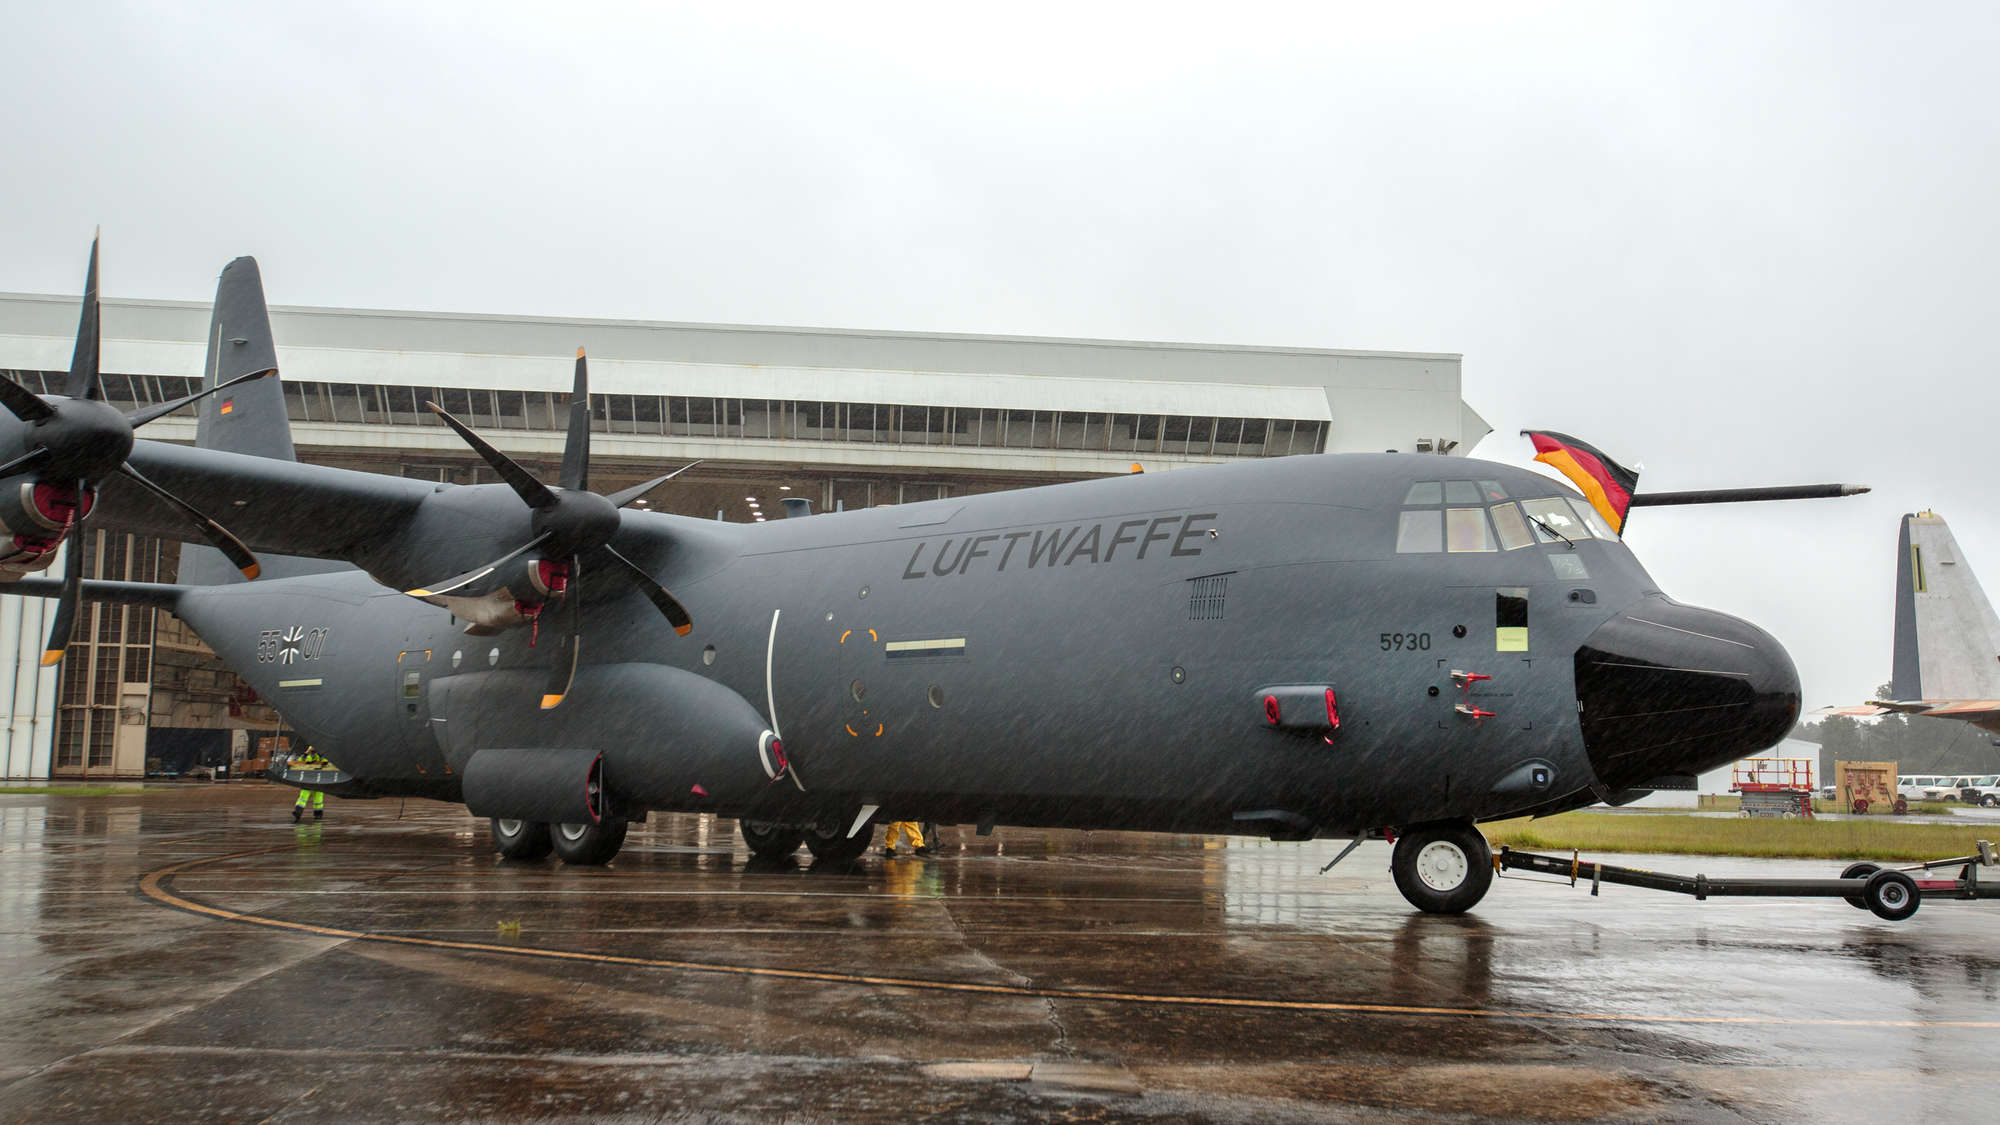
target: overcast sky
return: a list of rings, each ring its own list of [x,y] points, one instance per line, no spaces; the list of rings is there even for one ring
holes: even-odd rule
[[[1896,518],[1927,506],[1948,518],[1968,558],[2000,593],[2000,519],[1994,503],[1996,334],[2000,7],[1968,4],[1040,5],[408,6],[15,4],[0,51],[0,291],[76,293],[91,228],[104,225],[107,295],[207,300],[224,261],[254,253],[274,303],[1463,353],[1465,398],[1495,426],[1477,456],[1529,464],[1521,427],[1558,428],[1644,468],[1641,491],[1843,480],[1875,486],[1861,499],[1636,512],[1627,539],[1670,595],[1755,619],[1786,643],[1801,669],[1808,707],[1861,699],[1888,676]]]

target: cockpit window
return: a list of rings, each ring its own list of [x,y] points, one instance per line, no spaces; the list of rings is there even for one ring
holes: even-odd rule
[[[1413,483],[1404,501],[1404,505],[1437,505],[1443,501],[1443,482],[1429,481]]]
[[[1496,504],[1491,512],[1501,548],[1506,551],[1531,545],[1534,541],[1525,520],[1517,507],[1511,503]]]
[[[1397,547],[1399,553],[1439,552],[1442,548],[1441,513],[1436,509],[1407,510],[1400,513]]]
[[[1479,487],[1473,481],[1449,481],[1444,484],[1445,503],[1455,505],[1470,505],[1482,503]]]
[[[1601,515],[1588,501],[1580,501],[1572,499],[1570,503],[1584,523],[1597,538],[1615,541],[1618,537]]]
[[[1445,511],[1446,549],[1451,552],[1490,552],[1496,549],[1493,535],[1486,518],[1485,510],[1477,507],[1465,508],[1450,508]]]
[[[1525,500],[1520,503],[1531,524],[1535,525],[1535,534],[1541,542],[1556,542],[1558,537],[1572,541],[1589,538],[1592,534],[1563,497]]]
[[[1502,501],[1509,497],[1498,481],[1482,480],[1477,483],[1487,502]]]

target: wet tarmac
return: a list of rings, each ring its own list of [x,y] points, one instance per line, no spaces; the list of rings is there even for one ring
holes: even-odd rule
[[[1437,919],[1412,912],[1386,877],[1387,846],[1367,844],[1327,876],[1316,874],[1339,845],[1112,833],[946,830],[933,859],[871,857],[843,871],[751,864],[729,821],[657,816],[607,869],[503,863],[488,849],[484,822],[432,802],[330,802],[324,825],[289,823],[290,791],[242,783],[110,797],[0,796],[0,1120],[988,1121],[1992,1121],[2000,1063],[2000,908],[1932,901],[1907,923],[1886,923],[1835,900],[1697,902],[1639,890],[1500,881],[1472,916]],[[1827,864],[1657,857],[1627,861],[1680,871],[1822,873]]]

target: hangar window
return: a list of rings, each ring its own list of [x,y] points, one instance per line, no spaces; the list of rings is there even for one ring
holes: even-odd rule
[[[1441,513],[1434,509],[1401,511],[1397,541],[1397,552],[1402,553],[1421,553],[1441,551],[1443,546]]]

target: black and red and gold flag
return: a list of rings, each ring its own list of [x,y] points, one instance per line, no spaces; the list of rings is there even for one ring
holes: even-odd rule
[[[1570,436],[1551,431],[1522,431],[1532,442],[1537,452],[1535,460],[1551,465],[1571,480],[1584,494],[1615,531],[1621,533],[1639,474],[1622,466],[1595,448]]]

